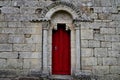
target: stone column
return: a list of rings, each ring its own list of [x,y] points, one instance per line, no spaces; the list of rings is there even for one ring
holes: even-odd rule
[[[42,62],[43,66],[42,64],[43,70],[43,74],[47,75],[49,73],[48,68],[48,34],[49,22],[47,21],[43,21],[45,22],[42,22],[43,36],[43,53],[42,58],[43,56],[42,61]]]
[[[75,57],[76,61],[76,69],[75,74],[78,75],[79,71],[80,73],[81,65],[81,48],[80,35],[81,35],[80,32],[80,22],[79,21],[75,21],[74,24],[75,24],[76,34],[76,59]]]

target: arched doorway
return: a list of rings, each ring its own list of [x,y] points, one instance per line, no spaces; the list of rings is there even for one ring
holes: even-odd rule
[[[64,11],[58,11],[54,13],[51,18],[51,24],[53,24],[52,31],[52,47],[51,45],[52,49],[52,65],[51,63],[52,69],[52,74],[57,75],[70,75],[71,73],[71,33],[72,25],[70,26],[67,24],[72,24],[72,17],[68,12]]]
[[[42,15],[43,19],[42,17],[43,36],[43,69],[43,74],[54,75],[52,74],[59,75],[74,75],[80,72],[80,22],[78,13],[75,13],[78,11],[75,11],[71,8],[73,8],[71,4],[69,5],[70,4],[61,3],[60,1],[60,4],[56,3],[52,5],[52,8],[50,9],[49,9],[50,7],[47,8],[50,10],[46,11],[48,10],[43,11],[44,14]],[[57,37],[60,35],[56,35],[55,32],[57,32],[58,30],[58,33],[56,34],[62,34],[60,33],[59,32],[65,33],[61,35],[65,36],[64,35],[64,34],[67,35],[65,38],[68,37],[67,41],[64,43],[63,43],[57,44],[57,47],[53,45],[55,44],[52,39],[53,39],[53,35],[57,36]],[[58,48],[62,48],[62,53],[61,54],[61,50],[57,50],[59,51],[54,53],[53,51],[56,50],[60,44],[63,46]],[[63,47],[66,42],[67,44],[65,45],[67,45],[65,49],[64,49],[61,47]],[[59,59],[55,62],[54,63],[54,59],[56,59],[56,55]],[[61,40],[62,43],[64,41],[64,39],[62,41],[62,37],[59,37]],[[59,62],[61,67],[58,66],[58,65]],[[67,55],[65,58],[64,54]],[[67,67],[65,68],[63,70],[63,67]],[[67,54],[64,53],[67,52]],[[63,57],[59,57],[60,56],[61,56]],[[55,5],[57,4],[59,5]],[[62,61],[64,60],[64,62]],[[55,65],[56,63],[57,65]],[[54,8],[53,6],[54,5]],[[68,42],[70,43],[67,43]],[[64,59],[63,58],[64,56]]]

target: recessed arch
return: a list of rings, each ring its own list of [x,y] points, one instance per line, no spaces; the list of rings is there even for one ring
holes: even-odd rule
[[[65,24],[70,23],[72,24],[73,20],[73,19],[72,15],[67,12],[63,10],[61,10],[56,12],[51,16],[51,23],[54,23],[52,24],[57,23],[67,23]]]

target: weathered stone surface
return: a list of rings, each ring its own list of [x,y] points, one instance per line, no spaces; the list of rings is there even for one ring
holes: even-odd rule
[[[82,58],[82,65],[90,66],[90,65],[94,66],[97,65],[97,58],[93,57],[88,57],[90,58]]]
[[[104,35],[100,34],[94,34],[94,38],[95,40],[104,41],[105,40]]]
[[[3,7],[1,8],[2,12],[3,13],[20,13],[20,9],[16,7]]]
[[[5,59],[12,58],[13,59],[14,58],[15,60],[18,56],[18,52],[7,52],[3,51],[5,52],[0,52],[0,58]]]
[[[4,59],[0,59],[0,65],[1,63],[0,67],[1,69],[5,68],[6,64],[6,60]]]
[[[103,58],[97,58],[97,64],[98,66],[102,66],[103,64]]]
[[[25,42],[28,43],[42,43],[42,39],[41,36],[43,35],[31,35],[31,37],[29,38],[25,38]]]
[[[8,22],[8,27],[14,27],[12,28],[17,27],[21,27],[21,22],[15,21],[11,22]]]
[[[41,58],[41,53],[39,52],[19,52],[20,56],[20,58],[26,58],[30,59],[35,58]]]
[[[17,59],[8,59],[7,62],[6,68],[11,69],[17,69],[17,63],[18,65]]]
[[[9,14],[5,15],[5,21],[20,21],[21,15],[16,13],[12,14]]]
[[[94,7],[94,12],[97,13],[117,13],[118,12],[116,8],[117,7]]]
[[[42,22],[37,23],[33,23],[26,21],[25,22],[21,22],[21,27],[26,27],[30,28],[34,27],[32,28],[39,27],[40,27],[40,31],[42,26],[41,23]]]
[[[104,48],[108,47],[108,48],[112,47],[112,43],[110,42],[101,42],[101,47],[106,47]]]
[[[112,45],[112,50],[120,50],[120,42],[113,42]]]
[[[83,57],[92,57],[93,55],[93,49],[91,48],[81,48],[81,53]]]
[[[81,39],[93,39],[93,30],[91,29],[87,29],[85,30],[81,30]]]
[[[13,46],[13,50],[16,51],[35,51],[35,44],[14,44]]]
[[[93,73],[100,76],[100,75],[109,74],[109,66],[94,66],[93,69]]]
[[[88,40],[81,40],[81,47],[88,47]]]
[[[120,28],[116,28],[116,33],[119,34],[120,34]]]
[[[120,41],[119,35],[105,35],[105,41]]]
[[[117,58],[113,58],[109,57],[110,58],[103,58],[103,65],[108,66],[108,65],[111,66],[117,65]]]
[[[16,34],[40,34],[41,32],[42,31],[38,28],[16,28],[15,31]]]
[[[35,12],[36,7],[23,7],[20,9],[20,13],[25,14],[34,14]]]
[[[107,57],[108,55],[107,48],[95,48],[94,51],[95,56],[98,57]]]
[[[0,44],[0,51],[12,51],[12,44]]]
[[[2,69],[4,70],[0,70],[0,76],[1,78],[10,77],[16,77],[17,75],[15,70],[11,69]]]
[[[0,43],[7,43],[8,41],[8,34],[0,34]]]
[[[14,28],[1,28],[0,31],[0,33],[4,33],[9,34],[7,33],[14,34],[16,29]]]
[[[115,28],[100,28],[100,33],[103,34],[115,34],[116,31]]]
[[[24,59],[24,63],[23,68],[31,69],[29,68],[36,70],[34,69],[38,70],[39,69],[40,71],[41,67],[41,62],[40,61],[42,60],[38,59]]]
[[[25,39],[24,40],[24,35],[9,35],[9,39],[8,42],[11,43],[24,43]]]
[[[1,21],[0,24],[0,28],[8,27],[7,26],[7,22],[5,22]]]
[[[90,48],[93,47],[100,47],[100,41],[93,40],[89,40],[89,42],[88,43]]]
[[[120,52],[118,51],[109,51],[111,50],[108,51],[109,57],[120,57]]]
[[[120,74],[120,67],[118,66],[111,66],[110,69],[110,73]]]
[[[4,21],[5,19],[5,15],[4,14],[0,14],[0,21]]]

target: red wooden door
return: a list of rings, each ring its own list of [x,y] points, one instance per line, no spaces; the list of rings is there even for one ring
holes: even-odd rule
[[[66,31],[65,28],[65,24],[59,24],[57,25],[58,29],[57,30],[53,30],[52,41],[52,74],[61,75],[67,75],[71,74],[71,62],[70,59],[71,61],[70,57],[70,53],[71,55],[70,50],[71,52],[70,47],[70,31]]]

